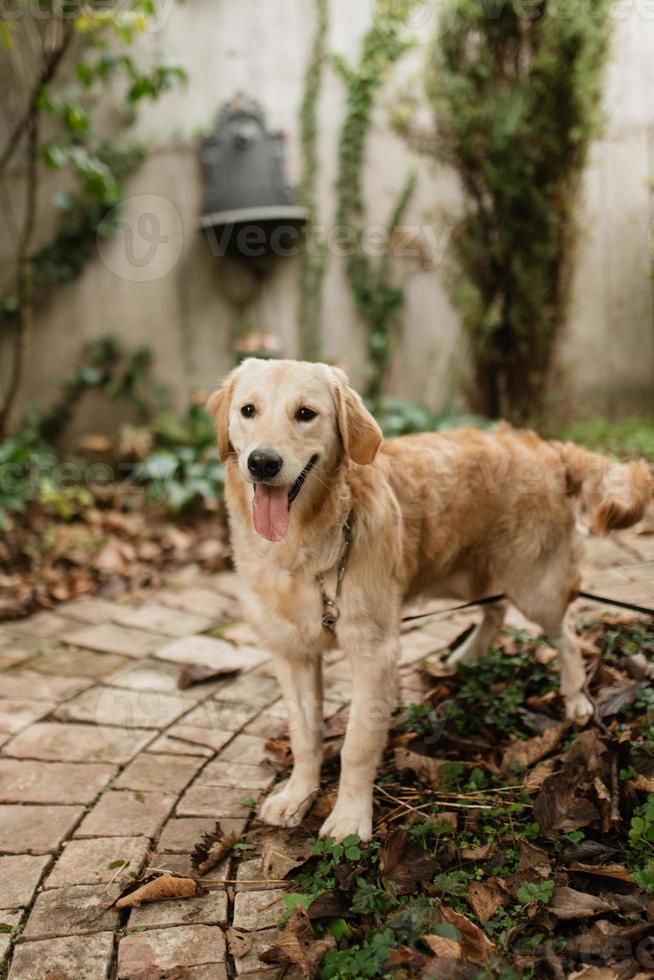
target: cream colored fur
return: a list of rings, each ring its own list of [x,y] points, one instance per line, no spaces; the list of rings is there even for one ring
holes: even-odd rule
[[[298,825],[319,789],[322,748],[322,698],[321,655],[335,643],[351,657],[353,689],[337,802],[320,833],[340,839],[352,833],[367,841],[372,834],[372,787],[394,705],[402,603],[418,594],[464,600],[502,592],[530,619],[541,626],[558,650],[567,716],[583,724],[591,714],[582,659],[574,634],[564,625],[565,612],[580,588],[575,522],[578,496],[592,510],[591,519],[601,531],[634,523],[642,515],[653,490],[645,465],[619,466],[569,444],[546,443],[536,436],[502,427],[494,435],[471,429],[383,441],[380,429],[342,373],[323,364],[249,359],[233,372],[208,402],[215,419],[221,457],[226,465],[226,493],[236,566],[244,584],[247,616],[275,656],[279,682],[288,705],[294,766],[290,780],[261,806],[261,819],[273,825]],[[278,480],[290,487],[314,454],[318,461],[291,507],[288,531],[276,544],[257,535],[252,522],[253,487],[246,460],[253,449],[275,449],[285,461]],[[353,540],[343,588],[335,638],[322,627],[322,605],[317,576],[323,572],[332,592],[345,519],[352,514]],[[484,656],[500,629],[504,618],[504,603],[486,609],[481,625],[450,661]],[[302,405],[318,413],[308,424],[295,416]],[[254,405],[253,418],[241,415],[243,405]]]

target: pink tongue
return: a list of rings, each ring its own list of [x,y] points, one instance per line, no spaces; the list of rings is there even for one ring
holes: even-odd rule
[[[258,534],[271,541],[276,542],[282,539],[287,529],[289,520],[288,487],[274,487],[259,483],[255,485],[255,490],[253,504],[253,519],[255,528]]]

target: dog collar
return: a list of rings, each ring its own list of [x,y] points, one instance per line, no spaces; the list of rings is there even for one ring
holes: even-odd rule
[[[342,532],[342,545],[336,568],[337,572],[336,586],[334,596],[330,597],[325,588],[324,572],[318,573],[317,578],[323,607],[322,622],[323,628],[331,633],[335,633],[336,624],[340,614],[338,606],[338,602],[342,589],[342,585],[351,549],[352,537],[352,526],[353,520],[351,512],[343,525]]]

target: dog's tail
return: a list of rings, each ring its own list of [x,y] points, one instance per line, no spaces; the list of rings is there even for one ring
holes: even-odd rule
[[[590,517],[592,532],[605,534],[610,531],[629,527],[642,519],[654,493],[654,481],[647,465],[643,460],[622,464],[585,449],[573,443],[559,443],[558,447],[565,467],[571,492],[580,496],[584,506]]]

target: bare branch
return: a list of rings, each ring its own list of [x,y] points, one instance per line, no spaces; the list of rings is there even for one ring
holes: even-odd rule
[[[0,155],[0,174],[4,171],[20,144],[23,137],[32,127],[32,122],[38,111],[38,97],[43,86],[49,84],[55,76],[74,36],[74,28],[72,24],[67,24],[63,31],[61,43],[46,56],[44,64],[32,89],[27,109],[14,126]]]
[[[13,365],[7,392],[0,410],[0,438],[4,438],[8,430],[10,418],[23,378],[29,345],[33,328],[33,282],[30,251],[36,218],[38,181],[39,129],[39,116],[37,111],[30,115],[28,126],[28,145],[25,212],[17,259],[17,289],[20,320],[16,337]]]

